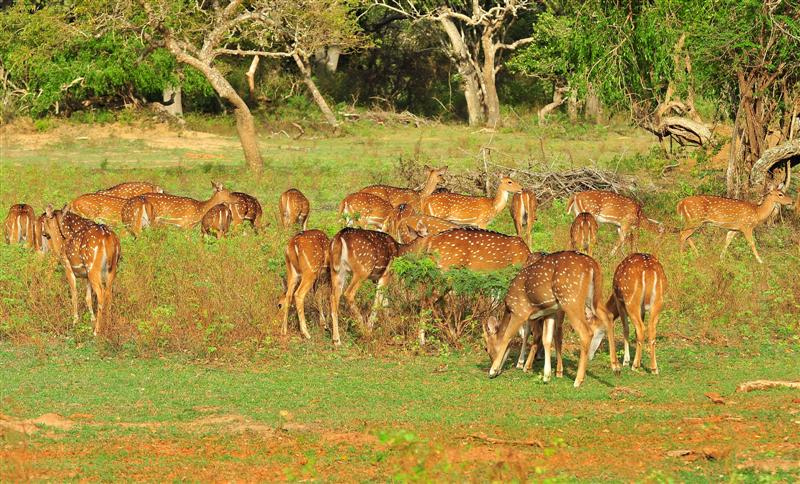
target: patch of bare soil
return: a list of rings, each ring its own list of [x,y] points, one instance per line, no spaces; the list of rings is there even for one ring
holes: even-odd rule
[[[16,419],[12,417],[0,414],[0,431],[12,431],[28,435],[32,435],[47,427],[59,430],[70,430],[75,426],[75,422],[71,420],[54,413],[47,413],[33,419]]]

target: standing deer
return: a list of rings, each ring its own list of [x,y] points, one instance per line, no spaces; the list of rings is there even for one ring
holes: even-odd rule
[[[469,196],[451,193],[439,193],[431,195],[421,202],[423,213],[457,223],[467,225],[472,225],[485,229],[491,221],[507,204],[509,194],[519,192],[523,189],[520,184],[508,177],[502,177],[500,181],[494,198]]]
[[[387,201],[394,207],[403,204],[411,206],[412,208],[419,209],[420,202],[433,193],[437,186],[441,181],[443,176],[447,171],[448,167],[436,168],[431,168],[426,166],[428,173],[426,180],[421,190],[416,190],[385,185],[372,185],[359,190],[363,193],[369,193],[380,197]]]
[[[530,251],[524,241],[519,237],[472,227],[461,227],[448,230],[440,233],[419,238],[413,241],[404,249],[404,253],[426,253],[434,255],[437,264],[440,269],[447,269],[455,267],[462,267],[475,271],[495,271],[516,264],[523,265],[530,255]]]
[[[76,278],[87,278],[86,303],[91,315],[91,319],[94,324],[94,336],[101,334],[112,301],[112,288],[121,253],[119,240],[115,233],[104,225],[94,223],[67,211],[54,211],[52,206],[47,206],[44,233],[49,240],[52,250],[60,258],[65,271],[70,288],[73,308],[73,320],[77,325],[78,317]],[[97,310],[96,317],[93,307],[93,293],[97,299]]]
[[[24,204],[16,204],[11,206],[5,220],[5,242],[8,244],[26,242],[26,245],[31,248],[36,248],[35,225],[37,220],[34,210],[30,205]]]
[[[288,334],[288,315],[293,301],[297,311],[301,333],[307,340],[311,338],[306,322],[304,302],[306,296],[320,276],[328,269],[328,264],[330,240],[325,233],[319,230],[307,230],[299,233],[290,239],[284,254],[286,263],[287,281],[286,293],[281,298],[278,303],[278,307],[282,312],[282,334]],[[325,317],[322,311],[323,304],[319,304],[320,310],[320,318],[324,326]]]
[[[128,199],[140,195],[151,193],[164,193],[163,189],[157,185],[147,182],[125,182],[104,190],[97,191],[97,193],[114,196],[120,198]]]
[[[139,195],[126,200],[121,209],[121,221],[135,237],[138,237],[142,229],[152,225],[155,220],[155,210],[153,204],[144,196]]]
[[[205,201],[199,201],[191,198],[159,193],[150,193],[143,195],[153,206],[156,220],[184,228],[189,228],[198,224],[205,213],[212,207],[221,203],[232,204],[236,201],[230,192],[220,183],[212,182],[213,192],[211,198]]]
[[[367,330],[373,329],[378,307],[384,302],[383,289],[390,279],[390,263],[400,252],[399,244],[389,235],[385,233],[347,227],[334,236],[330,244],[329,262],[330,266],[332,335],[334,345],[341,345],[338,322],[338,309],[347,274],[352,271],[352,278],[344,294],[345,300],[353,316],[363,323],[363,320],[355,301],[355,296],[361,284],[368,279],[377,282],[377,290],[370,314],[366,321]]]
[[[591,190],[574,194],[569,200],[567,211],[576,216],[583,212],[591,213],[598,223],[607,223],[617,226],[619,240],[610,253],[615,254],[623,245],[626,239],[630,236],[631,246],[635,245],[635,229],[639,227],[662,234],[665,230],[659,223],[644,216],[641,205],[637,202],[629,198],[610,191]]]
[[[206,235],[213,235],[218,239],[226,235],[231,225],[233,216],[231,210],[228,205],[224,203],[220,203],[210,208],[203,216],[201,220],[201,234],[204,239]]]
[[[563,251],[542,256],[522,269],[510,285],[505,301],[505,310],[501,321],[493,316],[483,325],[483,331],[488,353],[492,362],[489,372],[490,378],[498,376],[507,356],[509,343],[523,325],[530,319],[544,318],[542,340],[545,353],[544,380],[548,382],[551,376],[550,347],[553,341],[556,320],[566,315],[580,339],[580,358],[574,386],[578,387],[584,380],[592,334],[600,327],[605,327],[608,333],[612,370],[617,374],[621,369],[615,353],[613,327],[602,301],[602,274],[598,263],[589,256],[572,251]],[[586,320],[589,312],[594,314]]]
[[[588,212],[581,212],[575,218],[570,228],[571,248],[574,250],[581,251],[591,256],[593,251],[593,246],[595,245],[598,228],[597,222],[592,214]]]
[[[45,230],[44,230],[46,218],[46,212],[43,212],[40,216],[36,218],[34,227],[35,241],[35,246],[36,250],[43,254],[47,253],[49,250],[49,243],[48,239],[45,235]]]
[[[633,321],[637,337],[636,352],[632,367],[635,371],[640,367],[645,336],[644,316],[646,311],[650,312],[647,331],[647,335],[651,359],[651,372],[658,375],[655,350],[656,328],[663,303],[663,296],[667,284],[667,280],[663,267],[654,255],[641,253],[634,253],[625,258],[616,269],[613,279],[613,290],[606,307],[611,316],[611,325],[618,316],[622,319],[624,340],[624,354],[623,365],[627,366],[630,362],[628,317]],[[590,348],[590,360],[593,356],[603,338],[602,330],[596,333]]]
[[[308,199],[297,189],[291,188],[282,193],[279,200],[279,209],[282,226],[286,229],[290,228],[293,224],[298,223],[302,225],[302,229],[306,231],[306,225],[310,210],[310,204]]]
[[[680,233],[681,252],[683,252],[687,239],[692,248],[697,252],[697,248],[690,238],[695,231],[705,222],[728,230],[720,258],[724,257],[730,243],[737,232],[741,232],[747,241],[754,255],[759,263],[764,263],[756,249],[753,233],[754,228],[766,220],[773,211],[781,205],[790,205],[793,200],[782,191],[783,186],[779,184],[778,188],[769,191],[761,203],[757,205],[747,201],[716,196],[702,195],[686,197],[677,204],[677,211],[684,221],[684,228]]]
[[[234,192],[231,194],[236,201],[230,207],[232,214],[232,222],[231,224],[234,228],[246,220],[250,223],[254,233],[258,234],[258,230],[261,225],[262,209],[260,202],[254,197],[248,194],[241,192]]]
[[[346,219],[348,227],[355,225],[362,228],[372,227],[382,230],[387,220],[393,212],[393,207],[389,202],[379,196],[364,192],[358,192],[347,195],[341,202],[339,208],[339,214]]]
[[[530,246],[532,242],[532,238],[531,233],[533,225],[536,219],[537,201],[534,193],[528,189],[523,189],[522,191],[513,195],[510,206],[511,216],[514,223],[517,235],[522,238]]]

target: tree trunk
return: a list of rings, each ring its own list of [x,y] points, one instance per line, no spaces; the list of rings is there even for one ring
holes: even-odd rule
[[[569,95],[567,109],[568,115],[570,122],[575,123],[578,121],[578,103],[577,94],[576,90],[573,88],[569,90]]]
[[[261,172],[263,164],[257,142],[257,134],[253,117],[248,109],[244,109],[236,108],[234,112],[235,114],[237,131],[244,153],[245,159],[252,170],[257,173]],[[256,166],[249,160],[258,160],[258,165]]]
[[[311,70],[307,59],[302,58],[298,53],[294,53],[293,58],[301,72],[303,80],[326,120],[335,130],[339,129],[340,125],[335,115],[332,111],[313,80]]]
[[[462,39],[460,31],[453,21],[447,17],[439,18],[439,20],[449,40],[450,46],[450,54],[455,63],[462,80],[463,89],[467,105],[469,126],[479,126],[484,125],[486,118],[485,105],[478,71],[471,58],[469,50]]]
[[[550,112],[551,112],[557,108],[566,101],[563,95],[569,88],[554,86],[553,98],[552,102],[548,104],[541,108],[538,112],[538,119],[540,124],[543,124]]]
[[[487,116],[486,125],[494,129],[500,125],[500,105],[496,85],[496,69],[495,65],[496,59],[496,48],[493,44],[492,39],[492,29],[486,29],[481,40],[484,56],[484,62],[481,74],[484,95],[485,111]]]
[[[174,116],[183,116],[182,103],[182,92],[180,86],[166,86],[162,92],[162,97],[164,104],[164,110]]]
[[[596,124],[601,124],[603,120],[602,111],[602,106],[596,91],[591,83],[588,86],[586,100],[586,113],[587,117],[593,119]]]
[[[260,59],[259,55],[254,56],[250,66],[245,75],[247,79],[248,83],[248,87],[251,99],[255,99],[255,75]]]

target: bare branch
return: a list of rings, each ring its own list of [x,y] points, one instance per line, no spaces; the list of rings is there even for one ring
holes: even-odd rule
[[[290,51],[282,52],[273,52],[257,50],[248,50],[236,49],[220,48],[213,51],[215,55],[221,54],[245,56],[258,56],[268,58],[281,58],[292,57],[296,50],[295,48]]]

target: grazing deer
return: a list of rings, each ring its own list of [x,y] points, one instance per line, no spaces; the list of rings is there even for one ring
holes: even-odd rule
[[[133,197],[150,193],[161,193],[165,192],[162,188],[154,184],[146,182],[125,182],[104,190],[101,190],[96,193],[114,196],[120,198],[128,199]]]
[[[383,289],[390,279],[390,263],[400,252],[400,246],[391,236],[385,233],[347,227],[334,236],[330,244],[329,262],[330,266],[332,335],[334,345],[341,345],[338,323],[338,309],[347,273],[352,271],[352,278],[344,294],[344,298],[354,317],[364,322],[355,301],[355,297],[359,287],[365,280],[369,279],[377,283],[377,290],[370,314],[366,321],[367,330],[373,329],[378,307],[384,303]]]
[[[563,251],[542,256],[523,268],[510,285],[505,301],[505,309],[502,319],[491,316],[483,327],[484,338],[492,364],[489,373],[490,378],[498,376],[507,356],[509,343],[528,320],[544,318],[542,340],[545,353],[544,380],[548,382],[551,376],[550,347],[553,341],[556,320],[566,315],[580,339],[580,358],[574,386],[578,387],[584,380],[592,334],[600,327],[605,327],[608,334],[612,369],[616,374],[621,369],[615,353],[613,327],[602,301],[602,274],[598,263],[589,256],[572,251]],[[589,312],[594,314],[586,320]]]
[[[278,307],[282,312],[282,334],[288,334],[288,315],[293,300],[297,311],[301,333],[307,340],[311,338],[307,326],[305,314],[304,299],[320,276],[328,269],[328,264],[330,240],[325,233],[319,230],[307,230],[299,233],[290,239],[284,254],[286,263],[287,281],[286,294],[278,301]],[[320,317],[324,327],[325,316],[320,303]]]
[[[198,224],[205,213],[212,207],[221,203],[232,204],[236,201],[230,192],[220,183],[212,182],[213,192],[211,198],[205,201],[199,201],[191,198],[159,193],[150,193],[143,195],[153,206],[156,220],[184,228],[189,228]]]
[[[509,194],[522,191],[521,185],[508,177],[501,178],[494,198],[469,196],[451,193],[444,193],[432,194],[421,202],[423,213],[460,224],[476,226],[480,228],[486,228],[491,220],[504,208],[507,203]]]
[[[373,194],[387,201],[394,207],[405,204],[418,209],[421,201],[433,193],[437,186],[441,181],[443,176],[447,171],[448,167],[436,168],[431,168],[427,166],[428,174],[422,190],[416,190],[383,185],[374,185],[363,188],[360,192]]]
[[[218,239],[227,234],[232,222],[233,215],[231,210],[228,205],[224,203],[220,203],[210,208],[203,216],[201,220],[201,234],[204,239],[206,235],[213,235]]]
[[[660,234],[664,233],[664,228],[659,222],[645,217],[640,204],[632,199],[613,192],[600,190],[590,190],[574,194],[569,200],[567,211],[576,216],[583,212],[591,213],[595,218],[597,223],[607,223],[617,226],[619,240],[612,249],[611,255],[615,254],[623,245],[626,239],[630,237],[632,251],[635,244],[635,229],[640,227]]]
[[[393,207],[389,202],[379,196],[364,192],[356,192],[345,197],[340,204],[339,209],[339,214],[346,219],[348,227],[355,225],[361,228],[373,227],[382,230],[387,220],[393,212]]]
[[[281,222],[284,229],[290,228],[293,224],[298,223],[302,225],[302,229],[305,231],[310,209],[310,204],[308,199],[297,189],[291,188],[282,193],[279,200],[279,207]]]
[[[155,220],[155,210],[153,204],[144,196],[139,195],[126,200],[121,209],[121,221],[135,237],[138,237],[142,229],[151,225]]]
[[[241,192],[234,192],[231,194],[236,201],[230,207],[232,214],[232,222],[231,224],[234,228],[246,220],[249,222],[254,232],[258,235],[258,230],[261,225],[262,209],[260,202],[254,197],[248,194]]]
[[[620,317],[623,325],[624,345],[624,354],[623,365],[627,366],[630,362],[628,317],[633,321],[637,337],[636,352],[632,367],[635,371],[640,367],[645,336],[644,316],[646,311],[650,312],[647,331],[647,335],[651,358],[651,372],[658,375],[655,350],[656,328],[663,303],[663,296],[667,284],[667,280],[663,267],[654,255],[641,253],[634,253],[625,258],[616,269],[613,279],[613,287],[611,295],[606,305],[612,326],[615,318]],[[602,329],[595,334],[590,349],[590,360],[594,355],[603,337]]]
[[[534,193],[528,189],[523,189],[522,191],[513,195],[510,206],[511,216],[514,223],[517,235],[522,238],[530,246],[532,242],[532,238],[531,233],[533,225],[536,219],[537,201]]]
[[[90,220],[99,220],[108,223],[118,224],[122,222],[122,208],[129,199],[98,192],[85,194],[78,197],[69,203],[68,207],[71,212]]]
[[[94,223],[67,211],[54,211],[52,206],[47,206],[44,231],[53,251],[60,258],[65,271],[70,288],[73,308],[73,320],[77,325],[78,317],[76,278],[87,278],[86,300],[94,327],[94,335],[102,334],[104,323],[111,305],[113,284],[121,253],[119,240],[115,233],[104,225]],[[93,309],[93,293],[97,299],[97,314]]]
[[[461,227],[459,225],[440,218],[424,215],[415,214],[413,209],[404,203],[396,207],[387,219],[385,223],[384,230],[395,238],[399,243],[408,243],[420,236],[433,235],[448,230]]]
[[[769,191],[759,205],[747,201],[716,196],[702,195],[686,197],[677,204],[677,211],[684,221],[684,228],[680,233],[681,252],[683,252],[687,239],[692,248],[697,252],[697,248],[690,238],[695,231],[705,222],[728,230],[720,258],[724,257],[728,247],[737,232],[741,232],[747,241],[754,255],[759,263],[764,263],[756,249],[753,233],[755,227],[766,220],[773,211],[781,205],[788,205],[792,204],[792,199],[783,192],[783,184],[774,189]]]
[[[598,226],[597,222],[592,214],[588,212],[581,212],[575,218],[570,228],[571,246],[573,250],[581,251],[592,256],[593,248],[596,242],[596,235],[598,230]]]
[[[455,267],[462,267],[475,271],[495,271],[516,264],[525,264],[530,254],[528,247],[520,237],[507,235],[487,230],[470,227],[462,227],[452,229],[436,234],[416,239],[404,248],[404,253],[426,253],[434,255],[439,269],[447,269]]]
[[[5,220],[5,242],[8,244],[26,242],[26,246],[36,249],[35,225],[37,220],[34,210],[30,205],[24,204],[16,204],[11,206]]]

